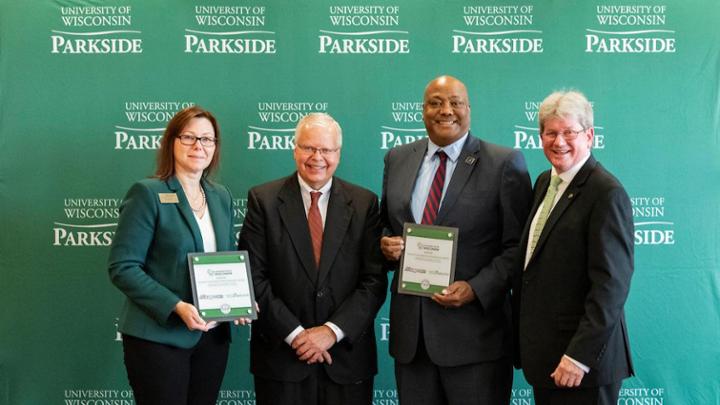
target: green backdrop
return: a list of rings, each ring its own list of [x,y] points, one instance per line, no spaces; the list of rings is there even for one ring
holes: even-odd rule
[[[243,219],[248,188],[292,172],[292,128],[299,117],[311,111],[328,111],[343,125],[345,137],[339,176],[380,193],[383,157],[388,148],[425,136],[421,118],[422,90],[430,78],[449,73],[466,82],[472,103],[472,132],[486,140],[523,150],[533,178],[548,167],[539,145],[536,117],[539,102],[554,89],[580,88],[594,104],[597,128],[595,156],[622,180],[632,198],[635,216],[636,269],[626,310],[637,376],[624,382],[619,404],[720,404],[720,367],[719,186],[720,4],[719,0],[609,1],[530,0],[376,1],[203,0],[147,1],[0,0],[0,400],[0,404],[131,404],[116,324],[122,296],[109,282],[105,264],[122,196],[133,182],[153,173],[155,149],[167,121],[180,107],[198,103],[217,114],[224,138],[220,179],[234,193],[238,231]],[[237,330],[219,404],[253,404],[252,382],[248,371],[247,328]],[[375,382],[375,404],[397,404],[391,360],[387,352],[388,327],[387,304],[377,317],[380,370]],[[520,373],[516,373],[513,404],[532,404],[532,396]]]

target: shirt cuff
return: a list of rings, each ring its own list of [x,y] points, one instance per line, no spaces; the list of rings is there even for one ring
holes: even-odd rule
[[[582,363],[566,355],[563,356],[572,362],[586,373],[586,374],[590,372],[590,368]]]
[[[338,326],[331,322],[325,322],[326,323],[324,325],[328,326],[334,333],[336,336],[336,343],[341,341],[344,337],[344,333]]]
[[[299,325],[284,339],[287,344],[291,345],[293,341],[300,333],[304,331],[304,328],[300,325]]]

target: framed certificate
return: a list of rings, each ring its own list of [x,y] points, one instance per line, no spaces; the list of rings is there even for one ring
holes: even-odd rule
[[[257,319],[254,293],[247,251],[230,251],[226,252],[200,253],[188,253],[188,260],[194,303],[202,318],[207,321],[226,321],[241,318]]]
[[[439,293],[454,281],[456,251],[457,247],[458,228],[416,224],[412,223],[405,223],[403,233],[404,244],[405,248],[400,260],[398,293],[425,296],[431,296],[435,293]]]

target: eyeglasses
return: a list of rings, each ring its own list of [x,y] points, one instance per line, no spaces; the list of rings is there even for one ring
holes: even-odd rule
[[[329,149],[327,148],[316,148],[311,146],[301,145],[297,145],[298,150],[299,149],[304,153],[311,155],[313,155],[317,152],[319,152],[321,156],[328,156],[333,154],[339,151],[340,148]]]
[[[202,146],[206,147],[210,147],[215,146],[217,139],[212,137],[198,137],[196,136],[183,134],[178,136],[177,137],[183,145],[190,146],[194,146],[198,140]]]
[[[438,99],[433,99],[425,102],[426,106],[432,109],[438,109],[445,105],[446,101]],[[449,104],[452,109],[456,110],[464,108],[468,104],[464,101],[456,100],[449,100]]]
[[[575,130],[567,129],[559,132],[557,131],[547,131],[542,133],[542,137],[548,140],[553,141],[560,135],[567,141],[572,141],[576,139],[580,134],[587,130],[584,128],[579,130]]]

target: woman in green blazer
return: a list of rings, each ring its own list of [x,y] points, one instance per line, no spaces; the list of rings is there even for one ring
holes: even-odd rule
[[[120,315],[119,329],[123,336],[124,361],[137,404],[215,404],[226,366],[230,339],[229,323],[204,322],[193,304],[187,260],[187,253],[235,250],[235,240],[232,221],[232,200],[228,188],[207,179],[218,167],[220,152],[220,134],[216,120],[211,113],[196,106],[179,111],[169,122],[161,142],[155,176],[135,183],[128,192],[120,208],[120,217],[109,256],[109,272],[112,282],[127,296]]]

